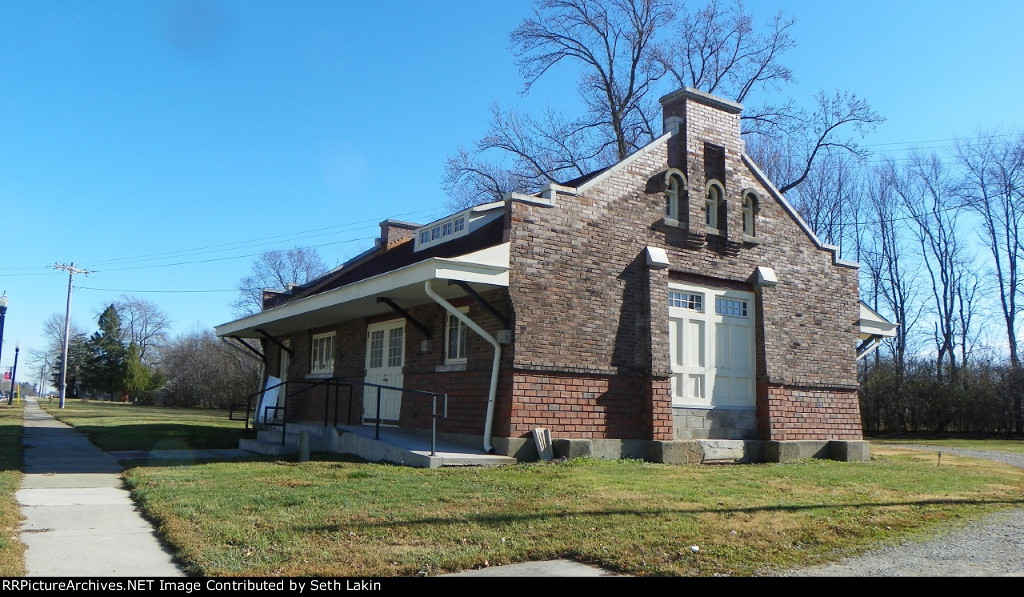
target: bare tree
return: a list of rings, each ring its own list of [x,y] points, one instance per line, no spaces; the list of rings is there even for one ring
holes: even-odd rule
[[[559,64],[567,63],[581,68],[577,86],[585,112],[580,117],[567,117],[549,109],[540,120],[509,110],[493,109],[490,130],[476,145],[472,153],[464,149],[448,161],[443,186],[452,196],[453,207],[464,207],[469,202],[498,199],[507,191],[524,191],[549,182],[562,182],[619,161],[654,138],[653,103],[648,97],[665,70],[655,56],[655,35],[673,19],[674,0],[537,0],[533,16],[524,20],[509,37],[524,81],[523,93],[528,93],[535,83]]]
[[[922,265],[930,281],[933,306],[937,379],[942,381],[946,372],[955,382],[958,370],[956,352],[957,338],[969,332],[957,330],[963,321],[958,315],[964,296],[964,275],[970,270],[958,221],[961,210],[958,200],[959,187],[954,175],[935,154],[924,155],[914,152],[903,167],[899,168],[890,162],[887,174],[890,189],[894,193],[909,221],[918,244]]]
[[[744,103],[762,91],[779,89],[794,78],[780,58],[796,45],[789,32],[796,21],[779,13],[762,28],[756,26],[740,1],[728,3],[713,0],[695,12],[685,11],[678,0],[538,0],[533,14],[510,34],[527,93],[539,79],[560,64],[579,66],[578,89],[584,110],[580,117],[565,117],[550,110],[539,119],[494,107],[489,132],[469,150],[464,148],[447,161],[443,185],[455,209],[501,197],[508,192],[535,189],[548,182],[564,182],[613,164],[651,141],[660,132],[653,97],[662,78]],[[814,111],[800,110],[792,100],[744,108],[744,133],[762,149],[759,161],[771,176],[785,171],[780,190],[785,192],[804,182],[816,160],[824,153],[841,151],[864,155],[852,133],[865,133],[883,119],[852,92],[817,95]]]
[[[260,363],[242,350],[236,350],[217,338],[208,330],[196,331],[177,337],[170,342],[163,358],[162,368],[167,377],[163,399],[169,405],[203,408],[226,408],[234,404],[239,404],[258,388],[261,372]]]
[[[1017,336],[1017,318],[1021,311],[1022,274],[1021,269],[1024,264],[1024,152],[1024,134],[1008,140],[997,134],[979,134],[975,139],[961,139],[957,145],[957,158],[966,178],[961,192],[966,206],[981,217],[981,236],[991,256],[991,265],[1005,327],[1011,368],[1021,367]]]
[[[856,252],[859,212],[862,201],[864,179],[862,166],[852,161],[845,154],[829,154],[816,163],[805,183],[796,189],[789,198],[805,221],[823,242],[841,247],[845,256],[850,252]]]
[[[796,21],[778,12],[761,30],[755,28],[752,17],[740,1],[728,3],[713,0],[696,12],[684,12],[678,22],[678,32],[657,50],[659,60],[679,86],[689,86],[743,103],[755,92],[780,88],[794,80],[791,70],[781,62],[782,55],[797,45],[789,34]],[[747,106],[742,116],[745,134],[756,144],[756,154],[769,177],[776,181],[781,192],[786,192],[803,183],[822,154],[841,152],[863,157],[866,153],[850,132],[863,136],[884,120],[866,101],[849,92],[819,93],[815,96],[815,109],[809,112],[801,109],[791,100],[778,105]],[[773,167],[774,159],[781,163]]]
[[[563,61],[575,63],[583,68],[578,84],[579,93],[587,108],[587,126],[601,130],[606,138],[594,153],[605,147],[613,147],[616,159],[621,160],[653,137],[644,102],[648,92],[664,71],[653,55],[655,33],[672,18],[671,4],[663,0],[540,0],[532,18],[526,19],[511,35],[511,41],[519,61],[520,71],[525,81],[525,93],[544,74]]]
[[[919,297],[917,265],[909,258],[911,253],[904,237],[907,230],[901,219],[899,205],[893,200],[884,173],[877,172],[871,177],[875,183],[868,187],[868,199],[874,232],[869,245],[864,252],[864,262],[868,270],[869,292],[865,297],[870,305],[877,310],[890,313],[898,324],[894,338],[889,342],[897,370],[901,372],[905,370],[908,357],[912,354],[911,337],[921,313]]]
[[[170,317],[153,302],[140,298],[128,296],[122,296],[113,305],[120,319],[122,334],[122,340],[127,344],[134,344],[138,349],[139,361],[145,364],[152,364],[158,351],[167,342],[167,335],[172,323]]]
[[[264,252],[253,264],[251,273],[240,280],[238,284],[240,295],[232,305],[238,314],[245,315],[259,312],[263,305],[263,291],[267,289],[287,290],[291,285],[304,284],[324,274],[327,270],[315,248],[296,248],[285,251],[278,250]]]
[[[726,3],[712,0],[697,12],[681,11],[674,36],[658,48],[657,59],[672,76],[679,85],[692,87],[744,103],[751,92],[765,88],[777,88],[793,80],[792,71],[780,62],[781,56],[796,45],[789,32],[795,23],[794,19],[785,17],[781,12],[775,15],[764,32],[756,31],[751,14],[746,12],[741,2]],[[778,110],[764,109],[756,112],[770,122]]]
[[[593,128],[574,122],[566,121],[562,115],[552,110],[547,110],[541,120],[515,112],[506,112],[497,106],[492,106],[490,130],[487,135],[478,141],[473,152],[462,149],[447,160],[443,187],[453,200],[453,208],[462,208],[486,202],[499,200],[508,192],[540,187],[550,182],[561,182],[584,175],[608,162],[607,149],[593,140]]]

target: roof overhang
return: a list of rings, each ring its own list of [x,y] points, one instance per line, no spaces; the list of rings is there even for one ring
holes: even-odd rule
[[[860,314],[858,322],[858,327],[860,335],[860,339],[864,340],[876,337],[886,338],[895,336],[898,323],[891,322],[861,301],[860,304]]]
[[[861,342],[857,349],[857,361],[861,360],[877,349],[883,339],[895,336],[898,323],[890,322],[861,300],[860,305],[860,314],[858,322],[859,337]]]
[[[386,297],[406,308],[434,301],[424,292],[424,282],[431,280],[463,281],[479,292],[494,288],[508,286],[509,254],[509,242],[453,258],[430,258],[395,270],[287,303],[215,327],[215,334],[220,337],[261,338],[266,334],[276,336],[329,326],[344,321],[393,312],[388,305],[376,299]],[[447,299],[466,295],[465,291],[457,285],[434,285],[437,292]]]

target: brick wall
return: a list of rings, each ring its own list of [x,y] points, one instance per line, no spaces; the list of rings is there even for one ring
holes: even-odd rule
[[[764,396],[758,403],[758,416],[762,439],[776,441],[813,439],[859,440],[863,439],[857,391],[828,390],[811,388],[769,386],[760,388],[758,393]]]
[[[650,379],[623,376],[527,372],[513,372],[511,415],[509,423],[509,437],[525,437],[538,427],[548,428],[553,436],[560,438],[620,439],[671,439],[671,412],[667,405],[667,380],[660,380],[654,385]],[[652,386],[660,390],[652,399]]]
[[[431,337],[409,322],[405,327],[405,352],[403,386],[408,390],[448,393],[448,418],[438,420],[438,431],[483,435],[493,358],[493,346],[471,330],[467,332],[467,362],[463,365],[445,366],[446,312],[433,302],[407,308],[408,314],[431,331]],[[357,382],[362,382],[365,369],[367,327],[372,324],[396,319],[396,314],[388,313],[365,319],[361,318],[280,338],[290,340],[294,353],[290,360],[289,375],[293,392],[317,380],[309,375],[311,338],[315,334],[336,332],[334,376]],[[289,420],[319,424],[323,422],[327,390],[306,391],[289,402]],[[430,429],[432,401],[429,397],[408,392],[403,396],[399,422],[402,427]],[[456,307],[468,307],[468,316],[494,336],[503,326],[499,319],[469,297],[449,301]],[[483,292],[480,296],[503,314],[511,314],[506,290]],[[333,421],[335,405],[337,401],[341,424],[348,423],[348,390],[342,387],[339,400],[331,399],[327,411],[328,420]],[[363,387],[356,385],[353,391],[351,424],[361,423]],[[268,371],[275,372],[279,369],[278,351],[275,346],[268,354]],[[503,364],[507,367],[511,362],[511,346],[503,346]],[[504,404],[506,414],[508,399],[506,390]]]
[[[508,203],[506,221],[511,254],[510,287],[484,296],[513,320],[513,344],[504,346],[493,433],[497,436],[526,437],[535,427],[547,427],[560,438],[671,439],[678,436],[669,394],[669,371],[667,286],[671,279],[697,281],[705,285],[755,290],[749,280],[758,265],[774,268],[780,284],[758,290],[755,308],[759,424],[761,439],[838,438],[860,436],[860,420],[856,411],[857,269],[835,265],[833,253],[817,246],[743,158],[737,109],[683,94],[675,96],[665,105],[666,114],[684,116],[686,136],[656,143],[609,170],[578,196],[559,194],[553,207],[521,202]],[[406,325],[405,388],[449,392],[449,418],[438,423],[442,431],[480,435],[483,431],[493,348],[470,331],[468,361],[464,367],[444,367],[445,312],[431,303],[405,308],[434,333],[431,341],[413,325]],[[329,328],[337,331],[335,374],[362,378],[367,320],[357,320]],[[688,175],[688,221],[701,225],[686,229],[664,221],[663,179],[668,167],[675,167]],[[702,212],[707,172],[718,172],[725,190],[724,235],[705,235]],[[292,379],[302,379],[309,370],[310,335],[329,330],[320,329],[293,335]],[[742,237],[742,193],[749,188],[760,196],[756,241]],[[413,427],[429,428],[428,406],[421,401],[404,400],[400,423]],[[494,334],[503,324],[479,305],[467,300],[470,317]],[[644,250],[648,245],[666,249],[671,265],[667,270],[649,270]],[[322,403],[310,398],[292,414],[322,418]],[[724,149],[724,163],[707,168],[705,144]],[[271,349],[268,367],[274,372],[275,351]]]
[[[780,284],[759,291],[755,307],[758,382],[850,392],[856,388],[855,348],[857,340],[858,297],[856,268],[835,265],[833,253],[816,245],[743,158],[738,112],[680,96],[665,112],[685,116],[686,138],[652,145],[601,176],[599,182],[576,196],[559,194],[554,207],[513,202],[509,209],[511,253],[510,296],[516,314],[514,367],[519,371],[576,376],[585,381],[596,375],[622,375],[637,381],[666,375],[670,368],[667,340],[668,312],[665,294],[669,278],[698,280],[710,286],[753,288],[750,281],[756,266],[773,267]],[[720,236],[704,234],[705,142],[724,149],[725,233]],[[687,229],[664,222],[663,172],[672,165],[688,175],[690,221],[701,225]],[[759,197],[755,239],[752,243],[742,236],[742,192],[752,189]],[[668,272],[648,270],[643,251],[648,245],[665,248],[671,264]],[[589,422],[572,433],[601,433]],[[524,405],[536,420],[538,407]],[[564,416],[547,414],[549,420],[563,421]],[[778,433],[771,425],[762,434]]]

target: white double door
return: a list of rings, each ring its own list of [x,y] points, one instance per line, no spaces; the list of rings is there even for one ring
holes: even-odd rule
[[[390,388],[402,388],[403,382],[405,319],[369,325],[367,330],[365,383],[374,385],[364,385],[363,410],[363,424],[377,423],[378,417],[378,389],[380,393],[380,423],[388,425],[397,425],[401,408],[402,394],[400,390],[377,388],[383,386]]]
[[[753,407],[755,403],[755,357],[754,294],[747,292],[672,283],[669,289],[670,352],[672,372],[672,396],[674,406],[707,407]]]

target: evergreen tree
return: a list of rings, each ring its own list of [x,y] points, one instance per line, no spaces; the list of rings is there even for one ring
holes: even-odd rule
[[[159,370],[148,366],[142,362],[140,349],[134,342],[128,345],[128,353],[126,363],[126,373],[122,396],[122,400],[126,400],[133,396],[137,399],[147,402],[151,401],[152,395],[166,383],[166,376]]]
[[[109,394],[119,394],[124,391],[128,375],[129,349],[122,340],[120,319],[114,305],[109,305],[98,318],[99,330],[88,340],[88,361],[83,371],[81,382],[90,389]]]
[[[82,381],[74,379],[78,374],[84,371],[89,360],[89,342],[85,333],[76,333],[72,330],[68,346],[68,356],[67,381],[69,386],[76,382]],[[59,341],[53,352],[52,360],[54,364],[51,370],[50,381],[53,387],[60,388],[63,356],[62,352],[63,342]],[[81,392],[85,388],[81,383],[76,383]],[[66,396],[71,397],[72,393],[69,387]]]

